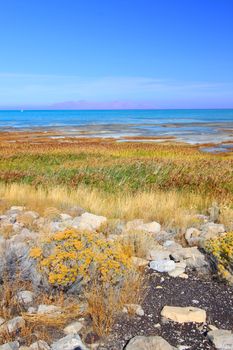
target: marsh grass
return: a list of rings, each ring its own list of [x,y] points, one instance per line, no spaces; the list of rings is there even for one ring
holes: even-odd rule
[[[118,143],[111,140],[67,138],[63,141],[51,140],[48,135],[42,134],[19,133],[11,134],[3,133],[0,138],[0,197],[5,199],[11,204],[25,204],[28,208],[37,210],[42,215],[47,207],[53,207],[63,211],[74,205],[82,206],[85,210],[111,218],[128,219],[141,218],[147,220],[155,220],[161,223],[166,227],[186,227],[193,223],[193,214],[206,211],[214,200],[223,208],[221,218],[225,222],[229,222],[226,211],[231,214],[233,199],[233,153],[216,155],[201,153],[195,146],[167,143],[162,144],[142,143]],[[9,139],[18,141],[14,143],[8,143]]]

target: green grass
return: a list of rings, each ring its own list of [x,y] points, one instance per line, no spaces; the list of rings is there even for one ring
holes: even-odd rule
[[[47,187],[61,185],[73,189],[81,185],[88,186],[93,189],[97,189],[110,193],[147,191],[160,190],[166,191],[173,190],[194,192],[219,198],[224,197],[233,198],[233,155],[210,155],[199,152],[195,147],[180,145],[136,144],[121,144],[106,142],[94,142],[90,145],[86,142],[69,144],[67,148],[62,144],[57,143],[55,147],[46,142],[38,146],[32,143],[28,145],[16,144],[10,148],[3,144],[0,160],[0,181],[7,184],[16,183],[29,184],[35,186],[43,186]]]

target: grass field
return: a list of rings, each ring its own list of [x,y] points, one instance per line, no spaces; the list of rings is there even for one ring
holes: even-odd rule
[[[218,202],[226,212],[231,213],[233,198],[233,153],[215,155],[201,153],[196,146],[171,143],[118,143],[111,140],[65,138],[67,139],[51,139],[49,134],[11,133],[3,133],[0,137],[0,195],[13,203],[19,202],[42,210],[45,204],[59,206],[80,205],[93,212],[115,218],[123,218],[130,219],[135,218],[156,219],[163,223],[180,225],[186,223],[190,213],[197,211],[202,212],[206,210],[213,200]]]

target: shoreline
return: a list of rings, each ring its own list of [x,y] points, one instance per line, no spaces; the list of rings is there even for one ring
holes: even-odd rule
[[[48,142],[61,143],[88,142],[93,141],[116,143],[138,143],[161,144],[178,144],[190,146],[198,149],[202,152],[209,153],[231,153],[233,150],[233,134],[231,134],[231,129],[228,130],[224,129],[224,138],[215,139],[213,140],[211,135],[205,135],[206,140],[200,140],[196,143],[193,139],[185,140],[178,136],[172,135],[130,135],[112,134],[107,132],[105,133],[100,130],[100,125],[98,125],[98,133],[95,127],[97,126],[90,126],[91,130],[89,131],[81,130],[77,127],[67,128],[69,127],[36,127],[29,129],[8,128],[5,130],[0,130],[0,142],[9,143],[29,142],[36,143],[44,143]]]

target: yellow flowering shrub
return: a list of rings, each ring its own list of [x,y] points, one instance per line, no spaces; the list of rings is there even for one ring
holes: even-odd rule
[[[50,285],[68,287],[76,282],[87,283],[92,279],[96,278],[103,282],[110,282],[113,284],[119,282],[122,278],[131,268],[130,258],[123,250],[120,244],[108,241],[104,236],[98,233],[83,232],[73,229],[68,229],[63,232],[57,232],[49,238],[39,247],[35,247],[31,249],[30,256],[37,260],[38,266],[41,272],[46,274]]]
[[[233,282],[233,232],[229,232],[223,236],[218,237],[207,241],[205,247],[207,251],[213,255],[217,268],[219,275],[225,279],[226,279]]]

